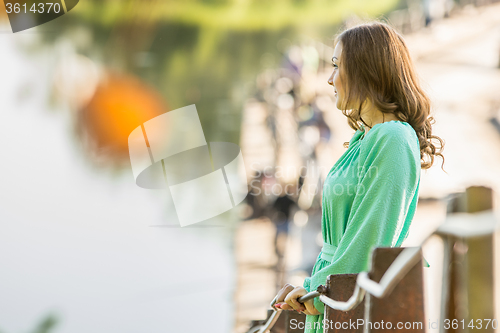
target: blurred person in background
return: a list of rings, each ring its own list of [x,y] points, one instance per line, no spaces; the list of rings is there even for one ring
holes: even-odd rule
[[[249,183],[248,188],[249,188],[247,197],[246,198],[246,203],[250,209],[250,213],[247,215],[245,220],[249,220],[258,218],[262,217],[265,213],[266,204],[265,197],[264,192],[263,194],[262,184],[264,176],[264,172],[258,171],[253,174],[252,178]]]
[[[283,188],[280,194],[276,199],[270,208],[272,209],[271,219],[275,227],[274,247],[277,259],[276,268],[276,286],[278,290],[284,282],[285,270],[285,262],[284,257],[288,238],[290,221],[297,206],[295,199],[298,195],[297,190],[297,186],[292,184],[286,184],[280,188]]]
[[[306,314],[305,332],[323,332],[324,304],[317,298],[301,305],[296,299],[325,284],[328,276],[334,274],[355,274],[369,269],[372,250],[377,247],[399,247],[407,237],[409,228],[417,206],[421,170],[431,167],[437,155],[444,159],[442,152],[444,141],[431,133],[434,120],[430,115],[430,100],[420,86],[408,49],[401,35],[386,23],[374,22],[359,25],[344,31],[337,37],[332,61],[334,69],[327,83],[334,88],[337,108],[347,117],[349,125],[356,131],[349,142],[348,148],[331,169],[323,185],[322,210],[322,229],[323,247],[312,270],[311,277],[305,279],[303,286],[285,285],[278,293],[276,307],[286,310],[295,310]]]
[[[283,192],[278,196],[273,204],[272,209],[273,209],[272,220],[276,227],[276,230],[274,242],[276,255],[280,258],[284,257],[286,239],[288,232],[290,219],[292,215],[292,212],[296,206],[296,203],[293,196],[297,196],[296,189],[296,185],[288,184],[283,187]],[[280,237],[282,238],[280,241]]]

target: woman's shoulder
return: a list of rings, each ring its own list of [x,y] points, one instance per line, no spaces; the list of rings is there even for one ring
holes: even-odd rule
[[[418,139],[415,131],[409,123],[397,120],[392,120],[387,122],[375,124],[366,134],[363,141],[366,141],[366,143],[374,144],[382,142],[389,142],[393,144],[411,144],[418,143]]]
[[[390,155],[403,157],[403,152],[407,151],[406,156],[412,156],[411,159],[416,161],[420,161],[420,146],[418,138],[414,129],[409,123],[397,120],[392,120],[387,122],[376,124],[366,134],[361,143],[361,155],[365,156],[365,158],[369,155],[377,154],[385,152]]]

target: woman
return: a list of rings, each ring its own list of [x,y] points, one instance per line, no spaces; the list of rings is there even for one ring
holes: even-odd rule
[[[306,332],[323,332],[324,304],[317,298],[302,304],[296,302],[298,298],[326,283],[327,276],[331,274],[352,274],[369,270],[372,249],[376,247],[399,247],[406,238],[417,204],[421,168],[427,169],[433,164],[435,155],[444,158],[441,153],[444,143],[440,138],[431,134],[430,101],[420,86],[407,48],[403,39],[395,30],[386,24],[375,22],[354,27],[343,32],[337,38],[332,60],[334,68],[328,82],[334,89],[337,107],[348,119],[349,125],[356,131],[350,141],[347,150],[334,165],[325,180],[322,203],[322,230],[324,245],[313,269],[311,277],[306,279],[303,286],[295,287],[286,284],[278,294],[277,307],[286,310],[296,310],[306,314]],[[439,141],[438,150],[432,140]]]

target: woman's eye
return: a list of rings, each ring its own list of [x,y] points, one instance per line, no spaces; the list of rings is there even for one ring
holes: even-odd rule
[[[338,65],[334,64],[331,65],[335,68],[338,68]]]

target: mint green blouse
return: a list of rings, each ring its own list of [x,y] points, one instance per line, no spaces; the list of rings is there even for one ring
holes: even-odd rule
[[[349,147],[331,169],[324,182],[322,202],[322,233],[324,245],[314,266],[311,277],[305,279],[304,288],[308,291],[314,291],[320,285],[325,285],[327,277],[332,274],[353,274],[369,270],[372,249],[376,247],[399,247],[406,238],[417,206],[421,167],[419,141],[413,128],[406,122],[392,120],[374,125],[365,135],[363,127],[355,132],[349,143]],[[306,317],[306,333],[316,333],[323,332],[324,304],[315,297],[314,306],[323,314]]]

